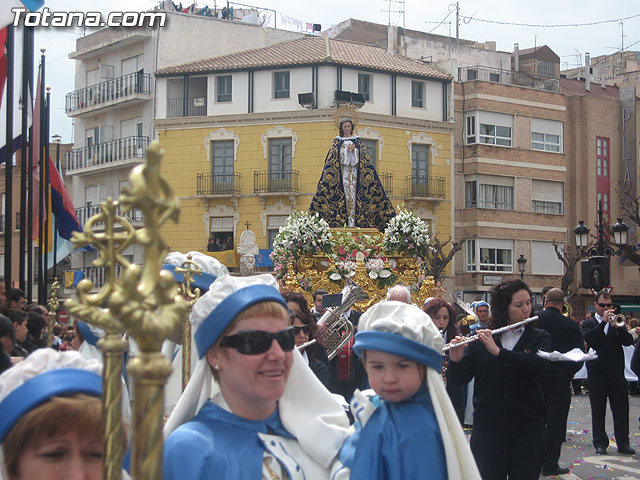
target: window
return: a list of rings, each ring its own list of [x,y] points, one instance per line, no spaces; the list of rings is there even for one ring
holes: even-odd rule
[[[479,127],[480,139],[480,143],[491,144],[506,146],[511,146],[511,127],[481,123],[480,123]]]
[[[552,152],[562,152],[562,144],[563,122],[543,119],[532,118],[531,123],[532,132],[531,145],[531,149]]]
[[[285,71],[283,72],[274,72],[274,98],[290,98],[290,71]]]
[[[212,163],[212,178],[211,185],[213,194],[232,193],[234,180],[234,140],[225,140],[223,141],[211,141]]]
[[[217,102],[232,102],[232,75],[226,76],[216,76],[217,88]]]
[[[467,81],[472,81],[477,79],[478,71],[475,69],[467,69]]]
[[[537,75],[546,78],[557,78],[556,71],[556,63],[548,61],[538,61],[538,68]]]
[[[100,70],[101,69],[97,68],[95,69],[86,71],[86,86],[89,87],[97,84],[100,83]]]
[[[531,264],[532,274],[551,275],[563,275],[563,265],[556,255],[552,242],[532,241],[531,244],[531,253],[532,259]]]
[[[230,217],[212,217],[210,225],[211,229],[211,237],[217,245],[218,251],[225,250],[233,250],[234,219],[231,215]]]
[[[205,116],[207,113],[207,77],[189,77],[187,83],[187,92],[185,92],[185,81],[183,78],[171,78],[167,80],[167,118],[171,118],[187,116]],[[188,96],[185,103],[185,93]]]
[[[506,210],[514,210],[514,198],[513,177],[508,177],[484,175],[478,175],[466,178],[465,185],[465,208],[471,208],[473,207]]]
[[[372,165],[376,168],[377,158],[377,141],[370,139],[361,139],[361,141],[366,150],[369,155]]]
[[[428,196],[428,168],[429,146],[425,144],[420,144],[412,143],[412,159],[411,196],[419,196],[421,197]]]
[[[289,216],[275,215],[269,215],[267,218],[268,242],[268,248],[273,250],[273,243],[279,231],[279,227],[286,225]]]
[[[501,239],[479,239],[475,240],[468,240],[466,248],[466,271],[495,272],[500,272],[509,273],[513,271],[513,241]]]
[[[473,144],[478,142],[493,145],[508,146],[512,146],[512,138],[513,116],[507,114],[479,111],[466,116],[465,127],[466,131],[465,136],[467,144]],[[478,132],[479,136],[475,134]]]
[[[371,97],[371,75],[367,74],[363,74],[359,73],[358,76],[358,93],[362,94],[366,101],[370,101]]]
[[[466,117],[466,126],[465,124],[466,129],[465,133],[466,133],[466,144],[472,144],[476,143],[476,117],[473,115]]]
[[[609,138],[597,137],[596,144],[596,176],[608,177],[609,169]]]
[[[563,198],[564,184],[560,182],[556,182],[540,180],[532,180],[532,207],[531,211],[536,213],[559,214],[564,214],[563,203]]]
[[[412,107],[424,108],[424,82],[418,81],[412,81]]]
[[[122,76],[137,72],[142,71],[144,67],[143,62],[143,53],[135,56],[125,59],[121,61],[121,72]]]
[[[500,82],[500,74],[496,72],[490,72],[489,75],[489,81],[494,82]]]
[[[608,212],[609,210],[609,195],[607,194],[598,193],[597,196],[597,201],[599,205],[602,200],[602,211],[604,212]]]
[[[269,163],[268,188],[270,192],[283,192],[292,190],[292,145],[291,138],[275,138],[269,140]]]

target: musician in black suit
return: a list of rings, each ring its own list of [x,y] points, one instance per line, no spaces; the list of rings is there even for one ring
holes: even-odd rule
[[[561,361],[549,362],[540,379],[545,399],[545,453],[542,471],[544,475],[560,475],[569,473],[569,469],[558,465],[562,443],[565,438],[567,421],[571,400],[570,384],[574,375],[582,367],[582,362]],[[558,288],[552,288],[546,294],[544,305],[544,311],[536,313],[539,319],[535,327],[548,332],[551,338],[551,351],[565,353],[575,348],[584,349],[584,342],[578,325],[569,318],[561,313],[564,301],[564,295],[562,290]]]
[[[483,480],[537,480],[541,471],[544,452],[544,398],[538,378],[543,371],[547,362],[537,355],[538,350],[549,351],[551,344],[549,334],[530,323],[494,336],[489,329],[478,330],[479,341],[469,344],[464,352],[464,346],[450,349],[449,382],[464,384],[475,378],[473,401],[474,407],[474,419],[471,440],[471,448]],[[491,325],[493,329],[517,323],[529,317],[532,311],[530,288],[519,279],[498,285],[491,290]]]
[[[588,384],[592,418],[593,443],[597,454],[601,455],[606,454],[609,443],[609,439],[605,427],[606,404],[608,397],[614,421],[614,431],[616,439],[618,453],[627,454],[634,454],[635,450],[629,446],[629,406],[627,384],[624,373],[625,365],[623,346],[633,345],[633,338],[624,325],[616,327],[614,320],[613,302],[611,296],[606,291],[600,291],[596,297],[595,304],[595,316],[584,321],[581,328],[587,346],[594,349],[598,355],[598,359],[587,361]]]

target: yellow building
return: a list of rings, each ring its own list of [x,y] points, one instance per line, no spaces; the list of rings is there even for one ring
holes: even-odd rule
[[[165,227],[164,235],[173,251],[206,250],[209,238],[232,247],[226,240],[231,237],[235,248],[242,231],[248,228],[254,231],[260,250],[268,250],[279,228],[293,210],[307,210],[317,185],[328,149],[337,133],[334,115],[338,104],[365,100],[356,115],[356,132],[364,142],[395,207],[403,205],[431,224],[441,239],[449,239],[452,232],[452,153],[454,125],[452,119],[451,78],[425,63],[392,54],[382,48],[318,37],[311,37],[239,53],[162,69],[157,72],[155,128],[165,153],[163,169],[182,205],[179,225]],[[226,265],[235,266],[232,253],[219,253]]]

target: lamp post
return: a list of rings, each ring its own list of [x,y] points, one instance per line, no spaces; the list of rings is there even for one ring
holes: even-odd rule
[[[582,281],[583,287],[598,290],[609,286],[609,257],[622,255],[620,247],[627,243],[629,227],[622,222],[622,218],[618,218],[616,224],[612,226],[614,245],[619,248],[617,250],[609,244],[608,240],[605,236],[605,230],[603,220],[602,202],[600,199],[598,206],[597,240],[595,245],[588,250],[589,259],[582,262]],[[574,228],[574,232],[576,244],[579,249],[583,249],[587,247],[588,242],[589,228],[584,225],[584,221],[580,220],[578,225]]]
[[[522,253],[518,259],[517,258],[518,269],[520,273],[521,280],[523,280],[527,261],[527,260]]]

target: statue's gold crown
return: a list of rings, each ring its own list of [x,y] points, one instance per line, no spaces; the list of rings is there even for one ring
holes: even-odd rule
[[[333,119],[336,129],[340,129],[340,122],[344,120],[351,120],[354,125],[354,132],[359,122],[359,113],[356,107],[350,104],[343,104],[338,107],[335,111],[333,115]]]

